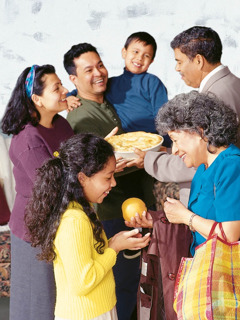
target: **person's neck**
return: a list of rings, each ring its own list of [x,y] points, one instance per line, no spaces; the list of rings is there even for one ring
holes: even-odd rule
[[[85,94],[81,92],[80,93],[78,89],[78,95],[82,98],[88,100],[90,100],[98,103],[101,104],[104,102],[104,94],[95,95],[91,94]]]
[[[208,157],[207,161],[206,168],[210,166],[218,156],[221,152],[226,150],[226,147],[219,147],[214,150],[217,152],[212,153],[208,152]]]
[[[214,64],[205,63],[202,70],[202,77],[201,81],[202,80],[211,72],[219,66],[221,65],[221,62]]]
[[[53,123],[53,119],[56,114],[55,114],[51,116],[45,116],[47,115],[43,116],[41,114],[41,120],[40,118],[39,124],[43,126],[44,127],[48,128],[52,128],[53,126],[52,121]]]

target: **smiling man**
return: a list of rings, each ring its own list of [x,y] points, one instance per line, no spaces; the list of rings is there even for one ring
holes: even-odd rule
[[[117,115],[114,109],[104,98],[104,92],[105,94],[108,78],[108,73],[95,47],[87,43],[80,43],[82,44],[74,45],[64,56],[64,66],[69,75],[69,77],[77,89],[77,96],[81,103],[81,107],[72,111],[72,112],[68,114],[67,119],[71,125],[75,133],[92,131],[91,132],[104,137],[116,126],[120,127],[118,132],[123,133],[120,120]],[[97,118],[99,121],[92,121]]]
[[[180,33],[172,40],[171,45],[174,52],[176,63],[176,71],[180,73],[181,77],[187,85],[195,88],[199,88],[199,92],[211,92],[221,99],[237,113],[240,119],[240,79],[230,72],[229,68],[221,64],[222,48],[221,40],[217,32],[210,28],[201,26],[195,26]]]

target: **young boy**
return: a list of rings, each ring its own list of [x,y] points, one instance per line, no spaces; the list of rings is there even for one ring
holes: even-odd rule
[[[155,123],[155,118],[159,109],[164,103],[168,101],[167,91],[164,85],[158,77],[146,72],[154,59],[157,47],[155,40],[151,35],[145,32],[137,32],[129,36],[122,50],[122,56],[125,61],[125,66],[123,74],[119,76],[110,78],[108,84],[108,89],[106,93],[107,100],[113,105],[117,112],[121,121],[123,129],[127,132],[136,131],[156,132]]]
[[[125,66],[123,74],[119,76],[110,78],[108,82],[108,88],[105,95],[106,99],[113,105],[120,119],[125,132],[142,131],[156,133],[155,122],[155,118],[159,109],[164,103],[168,101],[167,90],[164,85],[158,77],[146,72],[153,61],[156,53],[157,45],[155,40],[151,35],[146,32],[137,32],[130,35],[127,39],[123,49],[122,50],[122,56],[125,61]],[[69,106],[77,102],[77,98],[69,97],[67,98]],[[69,95],[76,95],[78,91],[74,90]]]

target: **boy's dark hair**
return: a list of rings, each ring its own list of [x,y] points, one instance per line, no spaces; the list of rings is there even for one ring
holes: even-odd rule
[[[222,53],[222,45],[221,40],[217,32],[212,29],[208,27],[195,26],[184,31],[179,34],[172,40],[170,45],[172,49],[179,49],[183,53],[192,61],[196,56],[198,54],[202,55],[210,64],[215,64],[220,62]]]
[[[90,44],[88,43],[79,43],[81,44],[73,45],[71,48],[68,52],[64,54],[64,59],[63,61],[65,69],[69,75],[76,75],[76,67],[74,61],[74,59],[79,57],[83,54],[89,52],[94,52],[98,54],[99,56],[99,54],[96,48]]]
[[[157,46],[155,39],[148,33],[146,32],[138,32],[131,34],[127,39],[124,46],[125,48],[126,49],[127,49],[130,43],[135,40],[139,42],[143,42],[146,45],[151,45],[153,49],[153,55],[152,60],[153,60],[156,54]]]
[[[28,97],[26,92],[25,83],[26,79],[31,68],[27,67],[21,74],[18,79],[9,101],[6,108],[6,111],[1,122],[2,131],[8,135],[12,134],[16,135],[22,130],[23,130],[26,124],[30,122],[34,125],[38,124],[40,120],[40,114],[36,108],[32,99]],[[35,71],[35,76],[33,86],[33,94],[41,96],[43,93],[45,86],[45,74],[55,74],[55,68],[51,65],[43,65],[37,67]]]

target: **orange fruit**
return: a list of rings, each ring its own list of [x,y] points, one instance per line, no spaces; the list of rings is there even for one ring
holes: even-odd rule
[[[133,218],[137,212],[141,218],[141,216],[143,211],[147,211],[146,205],[145,204],[141,199],[137,198],[130,198],[126,200],[125,200],[122,205],[122,211],[124,220],[129,221],[130,221],[132,216]]]

